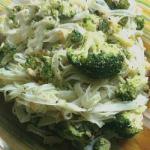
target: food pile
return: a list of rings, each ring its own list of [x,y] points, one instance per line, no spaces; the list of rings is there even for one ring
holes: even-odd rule
[[[26,3],[8,6],[3,6],[7,15],[1,16],[0,31],[4,37],[1,43],[0,50],[0,92],[4,93],[5,101],[14,101],[13,112],[21,123],[27,123],[27,130],[36,134],[44,140],[44,143],[54,146],[65,141],[71,142],[72,147],[83,150],[110,150],[112,146],[110,142],[112,138],[129,138],[133,136],[143,129],[142,118],[142,113],[145,111],[148,100],[148,79],[146,75],[148,63],[144,55],[145,49],[141,40],[142,30],[144,26],[144,18],[137,9],[134,0],[37,0]]]

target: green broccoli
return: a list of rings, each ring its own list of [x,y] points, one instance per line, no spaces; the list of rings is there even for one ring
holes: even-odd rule
[[[86,30],[91,31],[96,31],[99,23],[99,19],[96,15],[92,14],[93,15],[90,15],[83,19],[82,23],[81,24]]]
[[[111,144],[107,139],[102,137],[98,137],[98,139],[96,139],[96,141],[93,146],[93,150],[110,150],[111,146]]]
[[[87,39],[83,45],[79,48],[78,49],[70,48],[67,51],[68,61],[78,68],[84,73],[92,77],[98,78],[102,77],[103,78],[111,77],[116,75],[120,72],[123,67],[124,61],[124,55],[121,51],[121,50],[118,46],[113,44],[101,43],[101,41],[97,41],[96,43],[97,38],[92,40],[95,40],[92,42],[88,40]],[[101,39],[102,41],[101,37],[97,37]],[[95,37],[91,37],[89,38],[93,38]],[[92,43],[92,45],[88,45]]]
[[[128,9],[130,5],[129,1],[127,0],[105,0],[105,1],[111,9]]]
[[[108,19],[102,19],[104,20],[100,20],[99,24],[98,29],[99,30],[103,31],[105,33],[109,31],[110,27],[110,21],[109,23]]]
[[[124,16],[126,17],[122,17],[119,21],[118,24],[122,26],[123,27],[127,25],[125,24],[127,24],[129,19],[128,16]]]
[[[116,115],[116,116],[112,121],[107,124],[109,127],[110,128],[116,133],[117,133],[119,137],[124,138],[129,138],[140,132],[142,129],[142,124],[143,126],[142,122],[143,116],[142,118],[142,113],[138,113],[133,111],[134,112],[130,111],[126,111],[128,112],[123,112]]]
[[[40,63],[40,60],[38,63],[38,58],[37,58],[33,56],[29,56],[31,55],[27,56],[26,61],[24,66],[26,67],[24,68],[31,68],[31,69],[35,70]]]
[[[11,8],[7,13],[8,19],[9,19],[13,22],[15,22],[16,14],[15,15],[15,10],[11,10]]]
[[[119,86],[116,92],[116,96],[122,100],[123,101],[130,101],[135,99],[139,93],[139,92],[143,87],[144,89],[144,85],[146,85],[146,80],[139,76],[134,76],[136,77],[126,79],[125,81],[124,79],[120,81],[122,82],[118,84],[120,85]]]
[[[4,42],[6,43],[2,43],[0,47],[0,66],[4,66],[10,62],[12,60],[13,56],[16,52],[16,48],[12,45],[8,44],[10,43]]]
[[[54,0],[50,1],[50,5],[49,8],[51,12],[52,16],[57,17],[59,17],[61,19],[67,19],[71,18],[76,14],[76,10],[70,2],[66,1],[57,0]]]
[[[78,149],[83,149],[94,137],[95,136],[99,134],[99,127],[95,124],[85,121],[79,122],[73,122],[65,121],[67,122],[63,122],[56,124],[55,129],[56,133],[62,138],[67,140],[72,141],[73,145],[78,147]]]
[[[81,41],[82,41],[83,37],[81,33],[75,30],[71,33],[71,34],[70,38],[71,42],[78,43]]]
[[[78,31],[77,30],[73,30],[68,36],[66,45],[68,46],[66,47],[72,47],[77,48],[81,43],[82,45],[82,43],[84,39],[83,35]]]
[[[42,20],[43,18],[43,16],[38,14],[36,14],[33,19],[34,21],[38,22]]]
[[[41,70],[39,74],[39,75],[43,80],[48,81],[48,82],[52,80],[53,76],[52,67],[51,68],[52,60],[50,57],[46,56],[47,57],[44,57],[41,59],[43,63],[42,69]]]
[[[135,17],[135,21],[137,25],[137,29],[136,27],[137,30],[142,30],[144,27],[144,17],[140,15],[139,15]]]
[[[20,5],[16,5],[15,7],[14,5],[13,12],[18,12],[22,10],[22,6]]]
[[[107,43],[112,44],[117,44],[118,43],[118,39],[116,39],[116,37],[112,34],[108,34],[107,37]]]
[[[45,81],[43,82],[48,82],[52,80],[53,75],[51,67],[52,60],[51,57],[47,56],[42,56],[38,57],[34,56],[28,56],[26,59],[26,61],[24,65],[24,67],[28,70],[32,70],[28,72],[31,76],[35,76],[40,80]],[[31,71],[33,72],[35,73],[31,73]]]

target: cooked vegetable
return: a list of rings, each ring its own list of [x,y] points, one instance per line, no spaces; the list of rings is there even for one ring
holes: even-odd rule
[[[129,138],[140,132],[143,129],[142,124],[143,126],[142,122],[143,116],[142,118],[142,113],[134,112],[123,112],[121,113],[116,115],[116,117],[110,124],[110,128],[112,128],[120,137],[125,138]]]
[[[143,90],[144,86],[145,85],[147,81],[144,79],[142,78],[144,77],[136,76],[135,77],[127,79],[121,81],[118,88],[116,92],[116,96],[122,100],[123,101],[130,101],[135,99],[141,90]]]
[[[87,30],[90,31],[96,31],[98,24],[98,17],[95,15],[90,15],[86,17],[83,19],[83,21],[81,25]]]
[[[55,130],[58,135],[62,138],[69,140],[70,140],[74,143],[72,144],[77,144],[76,146],[79,150],[79,148],[82,149],[90,142],[91,138],[94,138],[94,136],[98,135],[99,130],[98,126],[94,124],[89,123],[91,122],[81,121],[83,122],[64,122],[60,123],[57,125],[56,126]]]
[[[50,0],[49,8],[50,6],[51,15],[53,15],[55,17],[59,17],[61,19],[68,19],[73,17],[76,13],[75,7],[72,7],[74,6],[66,1],[56,0],[52,0],[51,2]]]
[[[75,30],[70,34],[70,39],[73,44],[73,42],[76,43],[80,43],[78,42],[82,41],[83,37],[81,33]]]
[[[119,20],[118,24],[122,26],[122,27],[126,26],[127,23],[129,19],[126,15],[125,17],[123,17]]]
[[[83,35],[78,31],[77,30],[73,30],[68,36],[67,41],[67,45],[66,43],[67,47],[75,47],[75,48],[79,46],[81,43],[82,45],[82,43],[84,39]]]
[[[12,61],[13,56],[16,52],[16,48],[12,45],[11,45],[8,43],[2,43],[0,47],[0,65],[1,67],[6,65],[11,61]]]
[[[89,43],[84,43],[84,45],[80,46],[82,47],[77,49],[69,48],[67,53],[69,61],[75,66],[81,70],[84,73],[92,77],[93,77],[100,78],[98,77],[106,78],[111,77],[116,75],[122,70],[124,62],[124,56],[122,53],[120,48],[115,45],[104,43],[99,42],[101,43],[96,42],[99,40],[100,41],[102,39],[96,39],[101,37],[96,37],[95,41],[91,41],[95,43],[88,47],[87,45],[91,43],[87,40]],[[88,36],[93,36],[91,35],[90,35]],[[90,37],[88,38],[93,38],[91,37]]]
[[[105,0],[108,5],[111,9],[128,9],[130,5],[129,0]]]
[[[105,33],[109,31],[110,27],[110,21],[109,23],[108,19],[103,19],[102,21],[101,19],[98,27],[98,30],[100,30],[104,32]]]
[[[52,58],[48,56],[27,56],[26,61],[24,65],[24,66],[27,70],[29,74],[30,75],[37,78],[37,79],[42,80],[48,82],[52,81],[53,73],[51,67],[52,62]]]
[[[135,17],[135,21],[137,25],[137,29],[136,27],[137,30],[142,30],[144,27],[144,20],[143,16],[138,15],[138,16]]]
[[[96,141],[93,147],[93,150],[110,150],[111,146],[111,143],[106,139],[102,137],[98,137],[100,138],[96,139]]]

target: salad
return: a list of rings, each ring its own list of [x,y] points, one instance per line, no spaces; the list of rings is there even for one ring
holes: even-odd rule
[[[4,95],[6,101],[12,101],[14,104],[12,109],[19,121],[27,126],[27,130],[42,138],[44,143],[54,147],[56,145],[65,141],[70,142],[73,148],[80,150],[111,150],[111,139],[115,138],[120,139],[127,139],[139,133],[143,128],[142,121],[143,117],[142,113],[145,111],[148,100],[148,78],[146,76],[149,65],[144,54],[145,49],[141,38],[144,25],[144,19],[140,12],[136,7],[134,0],[31,0],[26,3],[15,4],[8,6],[0,3],[5,9],[5,15],[1,16],[0,30],[1,36],[0,57],[0,90]]]

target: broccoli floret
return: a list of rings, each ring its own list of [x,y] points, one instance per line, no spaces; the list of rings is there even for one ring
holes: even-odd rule
[[[99,134],[99,127],[96,125],[92,123],[86,121],[78,122],[73,122],[65,121],[67,122],[62,122],[57,124],[55,127],[56,127],[55,130],[60,137],[67,140],[72,141],[73,145],[74,146],[79,148],[77,149],[83,149],[88,143],[89,145],[90,140],[95,136]]]
[[[142,30],[144,27],[144,17],[140,15],[139,15],[135,17],[135,21],[137,25],[137,29],[136,27],[137,30]]]
[[[109,128],[111,128],[114,132],[118,134],[119,137],[125,138],[129,138],[140,132],[143,129],[142,124],[143,126],[142,122],[143,116],[142,118],[142,113],[132,112],[133,111],[129,111],[127,112],[123,112],[116,115],[115,119],[109,123],[107,124],[109,124]]]
[[[49,57],[44,57],[42,58],[43,64],[42,68],[40,72],[40,77],[46,81],[51,81],[53,76],[52,67],[51,69],[52,59]]]
[[[16,52],[16,48],[8,43],[2,43],[0,47],[0,58],[1,62],[0,60],[0,66],[4,66],[10,62],[12,60],[13,56]]]
[[[129,1],[127,0],[105,0],[105,1],[111,9],[128,9],[130,5]]]
[[[112,34],[108,34],[107,38],[107,42],[110,44],[117,44],[118,43],[118,39],[116,39],[116,37]]]
[[[33,19],[34,21],[38,22],[42,20],[43,18],[43,16],[38,14],[36,14]]]
[[[123,79],[119,85],[119,86],[116,92],[116,96],[122,100],[123,101],[130,101],[135,99],[139,93],[139,92],[144,86],[145,84],[146,86],[146,80],[139,76],[135,76],[134,78],[129,78],[125,80]]]
[[[20,5],[16,5],[15,7],[14,5],[13,12],[18,12],[22,10],[22,6]]]
[[[71,42],[78,43],[81,41],[82,41],[83,37],[81,33],[75,30],[71,33],[71,34],[70,38]]]
[[[52,0],[50,3],[50,8],[51,14],[55,17],[59,17],[61,19],[67,19],[71,18],[76,14],[76,10],[70,2],[66,1],[56,0]]]
[[[94,142],[93,150],[110,150],[111,146],[111,144],[106,138],[100,137],[97,139],[96,140],[95,144]]]
[[[99,30],[103,31],[105,33],[109,31],[110,27],[110,22],[106,19],[102,19],[104,20],[100,20],[99,24],[98,29]]]
[[[119,21],[118,24],[122,26],[123,27],[127,25],[125,24],[127,24],[129,19],[128,16],[124,16],[126,17],[122,17]]]
[[[41,80],[45,82],[48,82],[52,80],[53,74],[51,67],[52,60],[51,57],[47,56],[28,56],[26,59],[26,61],[24,65],[24,66],[28,71],[29,74],[34,77],[36,76],[39,80]]]
[[[100,44],[100,41],[96,42],[96,39],[94,39],[93,43],[92,42],[88,40],[85,43],[87,44],[82,44],[82,47],[77,49],[69,48],[67,52],[68,59],[70,62],[71,63],[78,68],[84,73],[92,77],[98,78],[102,77],[104,78],[111,77],[116,75],[120,72],[123,67],[124,61],[124,56],[121,51],[119,47],[118,49],[118,46],[112,44],[108,44],[104,42],[103,44]],[[91,43],[94,44],[89,47],[88,43]],[[89,37],[92,38],[94,37]],[[101,38],[100,36],[99,38]]]
[[[106,34],[109,38],[110,34],[114,35],[112,34],[117,33],[121,30],[121,26],[117,23],[112,20],[114,19],[108,18],[102,18],[104,19],[100,19],[99,22],[97,29],[98,30],[103,32],[106,33]]]
[[[81,24],[86,30],[91,31],[96,31],[99,23],[99,18],[95,15],[90,15],[85,18],[83,20]]]
[[[40,63],[40,60],[38,63],[38,58],[37,58],[33,56],[28,56],[26,59],[25,66],[24,64],[25,68],[30,68],[34,70],[35,70]]]
[[[77,30],[73,30],[68,36],[66,45],[68,46],[66,47],[72,47],[77,48],[81,43],[82,45],[82,43],[84,39],[83,35],[78,31]]]

